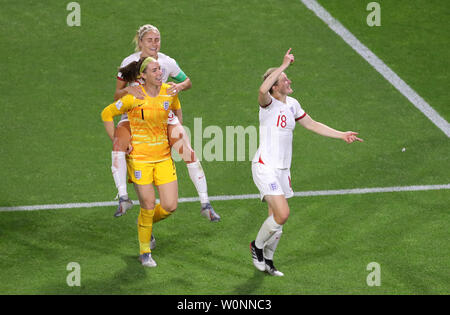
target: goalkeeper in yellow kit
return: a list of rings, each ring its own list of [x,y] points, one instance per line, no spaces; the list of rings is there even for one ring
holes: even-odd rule
[[[171,149],[168,141],[167,128],[169,111],[181,108],[177,95],[169,95],[166,90],[171,86],[162,82],[162,72],[159,63],[150,56],[131,63],[125,67],[120,69],[125,80],[130,82],[140,78],[145,82],[141,87],[146,98],[142,100],[128,94],[105,108],[102,112],[102,119],[109,138],[114,139],[114,123],[113,118],[124,113],[128,114],[132,135],[131,144],[133,149],[127,158],[128,177],[133,183],[141,205],[138,221],[138,235],[140,247],[140,254],[139,258],[142,264],[147,267],[155,267],[156,263],[151,256],[150,242],[153,224],[167,217],[176,210],[178,201],[178,189],[176,171],[171,156]],[[155,205],[156,199],[154,185],[158,189],[160,203]]]

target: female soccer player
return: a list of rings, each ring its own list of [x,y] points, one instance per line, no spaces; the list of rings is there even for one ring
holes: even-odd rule
[[[150,24],[140,26],[134,40],[136,44],[136,52],[123,60],[121,67],[127,66],[130,62],[137,61],[142,57],[150,56],[159,62],[163,73],[162,79],[165,83],[169,77],[178,83],[169,82],[168,95],[175,95],[181,91],[191,88],[191,81],[180,68],[175,60],[160,52],[160,33],[158,29]],[[205,175],[201,165],[190,145],[189,139],[182,125],[182,111],[180,107],[179,109],[170,112],[168,126],[169,144],[174,147],[186,163],[189,175],[196,188],[200,198],[201,208],[201,214],[209,220],[215,222],[220,221],[220,216],[215,212],[210,203],[207,191],[207,184]],[[125,154],[130,150],[130,124],[125,114],[118,124],[114,136],[112,158],[112,171],[115,184],[118,189],[119,203],[115,216],[118,217],[126,213],[126,211],[132,207],[132,202],[128,198],[126,182],[126,169]],[[138,79],[130,84],[124,80],[121,72],[119,72],[116,85],[115,100],[129,93],[139,98],[143,97],[142,90],[138,87],[142,82]]]
[[[268,217],[262,225],[254,241],[250,242],[250,249],[254,266],[261,271],[267,271],[270,275],[283,276],[282,272],[278,271],[273,264],[273,257],[282,233],[282,228],[289,216],[289,208],[287,198],[293,197],[293,191],[291,186],[290,171],[292,148],[293,131],[297,122],[307,129],[323,136],[341,139],[349,143],[363,140],[357,137],[357,133],[349,131],[343,132],[335,130],[319,122],[314,121],[301,107],[298,101],[288,95],[292,93],[291,82],[284,72],[294,60],[294,55],[290,53],[290,48],[285,55],[281,67],[268,69],[263,78],[263,82],[259,90],[258,100],[260,107],[259,111],[260,131],[260,145],[252,161],[252,171],[253,179],[260,192],[261,200],[268,203]]]
[[[163,83],[163,72],[157,60],[149,57],[132,62],[127,66],[120,69],[125,81],[133,81],[139,78],[143,80],[143,84],[139,86],[143,94],[143,99],[138,99],[132,95],[128,94],[105,108],[102,112],[102,116],[107,134],[113,141],[114,137],[114,123],[113,118],[121,114],[127,113],[132,136],[131,141],[133,149],[127,158],[128,175],[134,185],[141,206],[138,218],[138,236],[140,247],[140,262],[147,267],[155,267],[156,263],[151,256],[150,244],[153,224],[167,217],[176,210],[178,199],[178,190],[176,173],[174,164],[172,160],[170,146],[168,142],[167,127],[170,110],[178,110],[180,106],[177,94],[169,96],[170,85]],[[158,189],[160,203],[155,205],[155,193],[153,185]]]

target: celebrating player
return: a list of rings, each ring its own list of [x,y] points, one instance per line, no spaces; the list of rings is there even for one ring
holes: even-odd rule
[[[146,57],[150,56],[159,62],[163,74],[162,77],[163,82],[167,82],[169,77],[177,83],[170,82],[167,91],[169,95],[175,95],[181,91],[191,88],[191,81],[181,69],[175,60],[160,52],[160,31],[154,26],[148,24],[140,27],[134,39],[136,46],[136,52],[123,60],[121,67],[124,67],[131,62],[137,61],[142,57]],[[220,222],[220,216],[215,212],[210,203],[207,191],[207,186],[206,177],[201,165],[190,145],[189,139],[182,125],[182,110],[179,108],[169,113],[168,130],[169,140],[169,144],[174,147],[186,163],[189,175],[199,195],[201,206],[201,214],[209,220],[213,222]],[[114,180],[118,190],[119,200],[119,206],[114,216],[118,217],[126,213],[126,211],[132,207],[132,203],[128,196],[126,182],[126,163],[125,154],[131,150],[130,141],[131,137],[130,128],[130,124],[125,113],[117,126],[114,136],[112,158],[112,171]],[[138,98],[143,98],[144,96],[139,86],[142,82],[139,78],[135,81],[131,83],[125,81],[121,72],[119,72],[116,85],[115,100],[127,94],[131,94]]]
[[[105,108],[102,113],[102,119],[109,137],[114,141],[114,124],[113,117],[127,112],[128,118],[128,123],[131,129],[131,144],[133,149],[127,158],[128,175],[134,185],[141,206],[138,218],[138,236],[140,247],[140,262],[147,267],[156,267],[156,262],[152,259],[150,246],[153,224],[167,217],[176,210],[178,199],[178,190],[176,173],[174,164],[172,160],[170,146],[168,142],[167,127],[170,110],[176,110],[181,108],[177,94],[169,95],[170,85],[163,83],[163,73],[158,61],[149,56],[132,62],[127,66],[120,69],[124,80],[130,82],[140,78],[144,83],[138,87],[142,91],[143,99],[138,99],[132,95],[128,94]],[[161,202],[155,205],[156,199],[153,184],[157,188]]]
[[[289,216],[289,208],[287,198],[293,197],[293,191],[291,186],[290,169],[291,164],[293,131],[297,122],[307,129],[323,136],[341,139],[349,143],[363,140],[357,137],[357,133],[349,131],[345,132],[338,131],[312,119],[302,108],[297,100],[287,95],[293,93],[291,82],[284,72],[295,59],[290,48],[285,55],[281,67],[268,69],[263,78],[263,82],[259,90],[258,100],[260,107],[259,111],[260,131],[260,145],[252,161],[252,171],[253,179],[260,192],[261,200],[268,203],[268,217],[260,228],[255,240],[250,243],[250,248],[254,266],[261,271],[266,271],[271,275],[283,277],[283,273],[276,269],[273,263],[273,257],[282,233],[282,228]]]

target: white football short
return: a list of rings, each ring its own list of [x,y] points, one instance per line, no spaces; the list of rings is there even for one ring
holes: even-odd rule
[[[168,117],[168,124],[173,125],[175,125],[179,124],[179,120],[177,116],[170,110]],[[123,122],[129,121],[127,114],[127,113],[121,115],[121,118],[117,125],[118,125]]]
[[[260,192],[260,197],[263,202],[264,200],[264,196],[269,195],[284,195],[286,199],[293,197],[294,193],[292,189],[291,184],[290,169],[278,169],[270,167],[262,163],[258,162],[257,163],[253,162],[252,165],[252,172],[253,180]]]

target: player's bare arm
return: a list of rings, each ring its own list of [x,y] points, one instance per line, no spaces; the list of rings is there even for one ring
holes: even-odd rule
[[[270,104],[271,100],[270,94],[269,92],[273,85],[277,82],[279,77],[283,72],[284,70],[288,68],[290,64],[294,62],[294,55],[290,53],[291,51],[291,47],[286,53],[283,59],[282,65],[269,75],[260,87],[259,91],[258,100],[260,106],[265,107]]]
[[[334,138],[341,139],[347,142],[347,143],[351,143],[355,141],[363,142],[363,140],[355,136],[359,133],[350,131],[344,132],[336,130],[322,123],[318,122],[314,120],[307,114],[305,117],[298,121],[303,127],[316,133],[323,136]]]
[[[183,82],[177,83],[171,82],[167,82],[170,86],[167,90],[169,94],[169,95],[173,96],[182,91],[190,89],[192,86],[191,80],[190,80],[188,76]],[[178,114],[177,117],[179,118]]]
[[[139,99],[144,99],[145,96],[141,89],[137,86],[127,86],[127,82],[117,79],[116,86],[116,90],[114,95],[114,99],[115,101],[128,94],[130,94],[134,96]]]
[[[104,125],[106,132],[112,141],[114,141],[114,134],[115,130],[114,121],[104,121]]]

